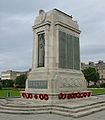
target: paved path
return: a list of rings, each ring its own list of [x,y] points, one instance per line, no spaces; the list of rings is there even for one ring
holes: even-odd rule
[[[65,117],[63,116],[51,114],[47,114],[33,115],[18,115],[4,114],[0,113],[0,120],[105,120],[105,111],[100,111],[102,112],[98,112],[84,117],[78,118]]]

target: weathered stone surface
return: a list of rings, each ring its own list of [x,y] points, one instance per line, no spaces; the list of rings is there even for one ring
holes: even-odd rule
[[[71,16],[68,15],[56,9],[54,9],[45,13],[42,9],[39,13],[39,16],[36,17],[33,27],[33,49],[32,66],[32,70],[30,73],[26,82],[26,92],[32,92],[39,93],[48,94],[51,96],[49,100],[50,102],[55,100],[55,104],[58,100],[56,95],[62,92],[68,93],[77,92],[87,91],[85,78],[80,70],[80,54],[79,37],[80,31],[77,22],[73,21]],[[46,81],[47,81],[45,86],[43,86],[45,80]]]
[[[4,100],[6,99],[0,99],[0,120],[2,119],[1,114],[2,113],[7,113],[12,115],[13,114],[19,114],[19,116],[23,117],[23,115],[30,115],[32,116],[33,114],[36,115],[36,116],[33,116],[36,118],[37,114],[46,114],[47,112],[47,115],[51,113],[54,114],[62,115],[63,118],[64,118],[63,116],[66,116],[65,120],[71,117],[72,117],[77,118],[82,117],[83,120],[83,116],[84,116],[88,115],[93,116],[96,118],[94,115],[91,115],[90,114],[104,110],[105,110],[105,95],[101,96],[93,97],[95,96],[93,96],[90,98],[85,99],[87,98],[82,99],[72,100],[68,102],[64,103],[60,103],[60,102],[56,104],[52,105],[47,103],[40,102],[40,104],[37,102],[33,100],[26,100],[18,98],[11,98]],[[105,117],[98,116],[100,117],[100,119],[101,120],[105,120],[101,118],[105,118]],[[10,115],[8,119],[11,118]],[[97,120],[99,119],[95,119],[93,120]],[[98,112],[97,114],[99,114]],[[70,118],[72,119],[74,118]],[[39,118],[40,120],[40,117]],[[90,118],[91,120],[91,117]]]

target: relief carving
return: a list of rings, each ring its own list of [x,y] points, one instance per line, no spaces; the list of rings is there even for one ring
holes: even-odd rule
[[[45,21],[46,15],[45,11],[41,9],[42,10],[39,10],[40,21],[41,23]]]
[[[84,82],[83,79],[79,78],[62,78],[59,80],[63,82],[60,82],[60,83],[59,87],[62,88],[75,88],[73,87],[77,88],[75,87],[80,87],[84,86]]]

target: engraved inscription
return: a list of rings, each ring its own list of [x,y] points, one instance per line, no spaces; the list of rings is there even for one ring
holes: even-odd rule
[[[32,80],[28,81],[28,88],[41,89],[47,89],[48,88],[48,84],[47,80]]]
[[[76,37],[61,31],[59,31],[59,68],[63,68],[72,69],[80,70],[80,54],[79,50],[80,52],[79,47],[79,38]]]

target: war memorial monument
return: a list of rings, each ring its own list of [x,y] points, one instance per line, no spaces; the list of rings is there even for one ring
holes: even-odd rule
[[[25,91],[21,91],[21,98],[12,100],[7,100],[10,102],[5,102],[4,106],[8,106],[9,108],[10,109],[5,112],[21,114],[32,114],[49,113],[53,113],[68,116],[76,117],[80,117],[89,114],[93,112],[98,111],[105,109],[105,99],[103,99],[91,96],[91,92],[87,90],[87,86],[86,81],[82,72],[81,73],[80,58],[80,47],[79,43],[80,43],[79,37],[81,32],[77,23],[77,21],[74,21],[72,16],[69,15],[57,9],[53,9],[53,10],[46,12],[43,10],[39,10],[39,14],[36,18],[32,27],[33,31],[33,40],[32,63],[32,70],[29,74],[28,78],[26,81],[26,86]]]
[[[59,99],[62,99],[69,100],[70,97],[79,97],[90,96],[90,92],[87,92],[86,81],[80,69],[80,55],[79,36],[81,31],[79,29],[77,22],[72,20],[72,16],[70,16],[56,9],[55,9],[46,13],[42,10],[39,11],[39,16],[35,19],[33,27],[33,52],[32,65],[32,69],[26,82],[26,87],[25,92],[31,93],[36,95],[39,99],[36,101],[40,102],[45,102],[41,100],[40,99],[49,99],[47,101],[47,102],[52,103],[60,102]],[[29,96],[25,96],[28,97],[32,97],[30,94]],[[71,95],[70,94],[70,93],[76,93]],[[86,92],[83,94],[81,93]]]

